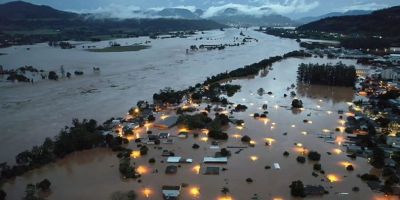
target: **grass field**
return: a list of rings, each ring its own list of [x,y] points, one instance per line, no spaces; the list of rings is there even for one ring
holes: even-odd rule
[[[132,45],[130,46],[116,46],[108,47],[100,49],[88,49],[88,51],[93,52],[123,52],[134,51],[138,51],[150,48],[150,46],[146,45]]]

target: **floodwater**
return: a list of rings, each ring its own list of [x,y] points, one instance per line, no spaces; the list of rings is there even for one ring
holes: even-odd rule
[[[373,170],[366,159],[359,158],[352,160],[346,156],[345,149],[340,143],[346,134],[339,132],[335,132],[335,128],[343,126],[339,119],[338,110],[347,110],[347,103],[357,97],[351,89],[340,87],[316,86],[299,86],[288,91],[287,87],[295,83],[297,66],[302,62],[336,62],[336,60],[329,60],[317,58],[289,59],[272,65],[272,70],[266,71],[259,76],[247,79],[233,80],[232,83],[242,85],[241,91],[233,96],[230,101],[247,105],[248,111],[232,114],[236,119],[245,119],[245,126],[242,130],[232,125],[226,130],[230,136],[229,140],[220,144],[221,147],[234,146],[244,146],[240,141],[240,136],[249,135],[257,145],[247,148],[237,154],[237,149],[230,149],[232,154],[227,164],[216,165],[228,169],[217,175],[206,175],[198,174],[194,168],[199,164],[202,170],[206,165],[201,163],[203,156],[213,156],[217,150],[210,149],[211,141],[203,139],[205,135],[201,134],[199,138],[194,138],[190,135],[187,139],[174,138],[174,145],[161,144],[162,148],[174,151],[176,155],[193,159],[193,164],[182,164],[176,175],[165,175],[164,170],[168,164],[160,162],[167,159],[160,156],[162,151],[151,148],[148,155],[133,159],[134,164],[142,170],[141,184],[134,180],[124,181],[120,179],[118,171],[118,160],[114,154],[104,149],[81,152],[70,156],[56,163],[31,172],[11,182],[4,184],[3,189],[7,192],[11,199],[21,199],[26,183],[35,183],[46,177],[52,182],[52,192],[47,198],[60,200],[75,199],[109,199],[111,194],[116,191],[122,191],[135,190],[140,199],[150,199],[158,200],[162,199],[160,189],[162,185],[179,185],[183,183],[189,184],[182,191],[182,199],[216,200],[223,196],[220,190],[224,187],[229,188],[232,199],[239,200],[250,199],[256,195],[260,199],[297,199],[290,196],[289,186],[292,181],[301,180],[307,185],[323,185],[330,193],[321,197],[312,197],[312,199],[380,199],[382,195],[374,193],[356,176]],[[296,157],[310,150],[318,151],[322,156],[320,162],[325,173],[316,177],[312,176],[313,168],[313,162],[309,161],[303,164],[297,163]],[[288,97],[284,98],[283,94],[295,91],[304,104],[304,110],[295,112],[290,109],[292,98]],[[264,103],[268,104],[268,120],[257,120],[250,116],[253,112],[263,112],[260,108]],[[334,144],[326,143],[323,139],[318,138],[318,134],[326,134],[331,130],[337,138]],[[272,91],[272,95],[258,95],[257,91],[261,86],[267,92]],[[346,171],[345,166],[349,162],[356,168],[351,172]],[[198,188],[201,194],[194,196],[190,191],[194,188]],[[179,130],[175,127],[167,131],[175,136]],[[279,163],[281,170],[273,169],[273,163]],[[195,150],[190,147],[195,143],[199,144],[200,148]],[[150,158],[156,158],[156,164],[147,163]],[[354,186],[360,187],[360,192],[351,192]],[[282,155],[285,150],[291,154],[286,158]],[[146,128],[142,128],[137,134],[145,134]],[[254,183],[246,183],[246,178],[252,178]],[[146,188],[150,192],[146,198],[143,192]],[[127,146],[135,149],[136,145],[132,142]],[[264,145],[266,140],[272,141],[269,146]],[[344,60],[345,63],[354,64],[354,61]],[[265,170],[266,165],[272,166],[272,169]],[[303,123],[304,119],[309,120],[313,123]],[[203,109],[206,105],[200,105],[199,109]],[[163,114],[172,115],[172,111]],[[156,133],[160,132],[150,127]],[[294,144],[301,143],[301,147]],[[158,169],[158,173],[152,172]]]
[[[265,58],[282,54],[300,48],[295,41],[287,39],[281,39],[251,30],[228,29],[224,31],[208,31],[186,38],[182,38],[151,40],[146,37],[114,40],[123,45],[127,45],[151,41],[151,48],[136,52],[98,53],[85,51],[82,46],[92,45],[102,47],[108,45],[108,41],[78,45],[76,49],[68,49],[64,50],[50,47],[46,44],[12,47],[0,50],[0,52],[8,54],[0,56],[0,63],[6,70],[30,64],[36,68],[48,71],[53,70],[59,73],[62,64],[66,72],[83,71],[84,75],[80,77],[73,76],[70,80],[64,79],[57,81],[39,81],[34,84],[19,83],[17,84],[5,82],[5,76],[0,83],[0,162],[6,161],[13,163],[16,154],[35,145],[41,144],[45,137],[55,136],[65,125],[70,125],[72,118],[92,118],[102,122],[111,117],[121,116],[140,100],[151,100],[154,93],[167,86],[177,89],[182,89],[204,80],[208,76],[253,63]],[[200,51],[186,55],[186,50],[190,45],[232,43],[235,37],[240,37],[241,30],[246,35],[258,39],[258,42],[252,42],[240,47],[229,47],[221,51]],[[100,74],[93,72],[92,67],[100,67]],[[194,40],[201,37],[211,40]],[[38,74],[34,79],[39,80]]]

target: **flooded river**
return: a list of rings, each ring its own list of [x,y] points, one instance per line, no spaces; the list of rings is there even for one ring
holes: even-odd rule
[[[60,65],[64,66],[65,71],[73,73],[76,69],[84,72],[84,76],[56,81],[40,81],[32,85],[24,83],[14,84],[0,81],[0,162],[7,161],[12,163],[16,154],[35,145],[41,144],[45,137],[55,136],[64,125],[70,125],[72,118],[92,118],[101,122],[112,117],[121,116],[139,100],[146,99],[151,100],[153,94],[159,90],[167,86],[178,89],[182,89],[204,80],[208,76],[250,64],[271,56],[282,54],[299,48],[298,44],[292,40],[278,38],[250,30],[227,29],[226,31],[208,31],[186,38],[181,38],[150,40],[151,48],[136,52],[96,53],[83,50],[80,46],[94,45],[98,47],[108,46],[109,41],[78,45],[76,49],[61,49],[49,47],[45,44],[12,47],[0,50],[4,55],[0,56],[0,64],[6,69],[15,68],[25,65],[31,65],[39,69],[60,71]],[[233,43],[234,37],[240,37],[241,30],[246,35],[258,39],[258,42],[251,42],[239,47],[229,47],[224,50],[202,51],[186,54],[186,50],[191,45]],[[139,38],[121,39],[115,40],[122,45],[127,45],[145,42],[149,38]],[[100,67],[100,74],[93,72],[92,67]],[[201,36],[204,40],[195,40]]]
[[[339,121],[338,109],[347,111],[348,103],[357,98],[351,88],[320,86],[309,86],[299,85],[295,88],[288,90],[292,83],[296,83],[296,71],[299,64],[303,62],[322,63],[338,61],[316,58],[288,59],[274,64],[271,69],[258,76],[246,79],[235,80],[231,83],[243,85],[241,91],[228,100],[247,105],[247,111],[233,114],[234,118],[246,120],[243,129],[231,125],[227,131],[230,136],[229,140],[220,144],[221,147],[234,146],[244,146],[239,137],[249,135],[255,143],[255,147],[246,148],[237,154],[237,149],[230,149],[232,154],[227,164],[217,165],[228,169],[217,175],[203,175],[197,171],[196,166],[200,165],[200,169],[209,166],[201,163],[204,156],[213,156],[217,150],[210,148],[211,141],[204,139],[205,134],[195,139],[191,135],[186,139],[174,138],[174,145],[162,144],[162,148],[174,151],[176,155],[193,159],[193,164],[181,164],[176,175],[166,175],[164,172],[167,165],[165,157],[160,157],[162,150],[150,148],[149,155],[133,159],[134,164],[142,170],[141,184],[136,180],[124,181],[120,179],[118,168],[118,160],[114,154],[106,150],[101,149],[82,152],[70,156],[56,163],[31,172],[4,185],[3,189],[8,193],[11,199],[21,199],[27,183],[35,183],[47,177],[52,183],[52,191],[48,198],[56,200],[81,199],[109,199],[112,192],[135,190],[140,199],[162,200],[160,189],[162,185],[172,185],[189,184],[182,191],[182,199],[192,199],[213,200],[222,199],[221,189],[226,186],[230,191],[229,195],[235,200],[251,199],[256,196],[260,199],[291,199],[289,186],[292,181],[301,180],[307,185],[322,185],[329,191],[328,195],[313,197],[313,199],[378,199],[383,196],[374,193],[356,176],[372,170],[366,159],[360,158],[352,160],[346,156],[345,149],[342,145],[345,134],[334,129],[343,127],[343,122]],[[318,173],[318,177],[312,176],[314,162],[308,161],[300,165],[296,160],[297,156],[311,150],[318,151],[321,155],[321,163],[325,174]],[[292,98],[282,96],[292,91],[297,92],[297,97],[304,102],[304,110],[295,112],[290,109]],[[264,104],[268,104],[268,120],[253,119],[250,114],[263,112],[260,108]],[[335,142],[328,143],[317,136],[333,132],[336,137]],[[272,95],[258,95],[257,90],[262,87],[267,92],[272,91]],[[356,170],[349,172],[344,167],[351,163]],[[198,188],[201,194],[194,196],[190,191],[194,188]],[[167,131],[175,136],[179,130],[175,127]],[[191,148],[194,143],[200,144],[200,148],[196,150]],[[156,158],[156,164],[147,163],[150,158]],[[354,186],[360,187],[360,192],[351,191]],[[279,163],[280,169],[273,169],[274,163]],[[136,144],[132,142],[127,147],[136,148]],[[149,194],[147,199],[143,192],[146,188]],[[136,133],[145,134],[145,127]],[[291,153],[288,157],[283,156],[284,151]],[[253,179],[253,183],[246,183],[247,178]],[[354,61],[344,60],[348,64],[355,64]],[[266,47],[263,51],[268,52],[271,47]],[[219,71],[210,67],[209,71]],[[117,110],[120,105],[112,105]],[[270,145],[265,145],[265,141],[270,141]],[[304,118],[310,121],[304,124]],[[272,169],[264,169],[268,165]],[[199,105],[202,110],[205,105]],[[195,77],[193,82],[199,81]],[[157,169],[159,173],[152,173]],[[289,42],[284,39],[282,43]],[[157,129],[151,129],[158,133]]]

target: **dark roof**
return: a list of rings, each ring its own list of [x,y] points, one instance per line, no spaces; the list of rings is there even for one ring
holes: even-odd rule
[[[304,187],[304,191],[306,195],[323,195],[325,192],[325,188],[322,186],[321,185],[317,186],[308,185]]]
[[[220,169],[219,171],[219,167],[206,167],[206,168],[203,173],[203,174],[208,175],[219,175]]]
[[[171,166],[167,166],[165,172],[167,174],[176,174],[178,170],[178,167],[177,166],[169,165]]]
[[[162,188],[162,190],[180,190],[181,188],[181,186],[171,186],[163,185]]]

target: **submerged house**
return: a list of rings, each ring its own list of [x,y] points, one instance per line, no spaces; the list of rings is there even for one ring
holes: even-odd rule
[[[228,158],[226,157],[204,157],[203,162],[204,163],[221,163],[226,164],[228,162]]]
[[[192,163],[193,161],[193,160],[189,158],[187,159],[180,157],[175,156],[171,156],[167,158],[167,163]]]
[[[178,200],[178,199],[180,195],[181,190],[181,186],[168,186],[164,185],[163,187],[162,185],[162,190],[163,198],[166,200]]]
[[[154,123],[154,127],[161,129],[168,129],[176,125],[177,123],[178,117],[176,116],[169,116],[169,117],[162,119],[159,120]]]
[[[304,188],[304,192],[306,196],[311,195],[311,196],[314,195],[324,195],[325,193],[325,189],[324,187],[320,185],[318,186],[306,185]]]

